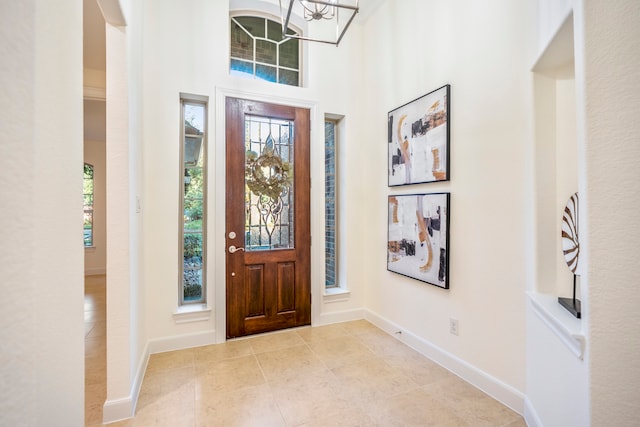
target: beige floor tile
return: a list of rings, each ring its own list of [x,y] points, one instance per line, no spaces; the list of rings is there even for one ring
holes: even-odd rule
[[[150,414],[169,412],[173,410],[177,411],[182,409],[187,413],[193,414],[195,402],[195,384],[193,380],[180,382],[174,377],[170,382],[163,379],[156,379],[155,383],[148,384],[143,383],[136,407],[136,412],[135,417],[153,417]]]
[[[422,388],[436,400],[448,407],[455,410],[456,414],[474,426],[501,426],[521,419],[520,415],[516,413],[468,383],[457,377],[452,375],[451,377],[428,385]]]
[[[323,342],[327,340],[341,337],[350,336],[346,329],[340,324],[329,325],[316,327],[306,327],[297,329],[296,331],[306,343],[312,343]]]
[[[348,400],[337,379],[327,369],[310,372],[303,376],[292,377],[285,379],[278,379],[270,382],[271,390],[277,403],[288,426],[293,426],[342,411],[348,410],[353,405]]]
[[[422,389],[418,388],[396,396],[386,399],[379,399],[368,403],[364,409],[367,414],[376,420],[379,426],[392,426],[421,427],[436,426],[440,427],[459,426],[474,426],[457,415],[455,411],[443,405]]]
[[[188,367],[163,371],[147,372],[144,378],[138,399],[137,410],[143,409],[149,406],[155,407],[157,403],[166,401],[169,395],[174,399],[170,402],[181,402],[188,403],[195,400],[195,392],[194,367]]]
[[[385,361],[380,358],[374,356],[368,359],[362,359],[355,363],[332,369],[332,371],[340,383],[341,388],[348,399],[357,402],[367,402],[378,399],[397,395],[413,389],[419,388],[417,384],[399,370],[388,365]]]
[[[519,419],[510,423],[506,424],[500,427],[527,427],[527,425],[523,418],[521,417],[519,417]]]
[[[271,381],[284,378],[301,375],[305,375],[315,370],[326,370],[324,363],[311,351],[307,345],[304,344],[279,350],[256,354],[258,361],[267,381]]]
[[[249,340],[237,340],[235,341],[229,341],[225,343],[211,345],[200,347],[194,349],[194,360],[196,364],[212,362],[252,355],[253,353],[253,349]]]
[[[85,402],[85,426],[102,426],[103,412],[103,407],[106,396],[106,281],[105,276],[86,276],[85,281]]]
[[[415,382],[419,385],[426,385],[454,376],[451,372],[416,352],[406,346],[406,351],[402,352],[390,353],[383,358],[389,365],[400,370],[404,374],[411,378]]]
[[[175,400],[168,398],[144,407],[137,410],[131,426],[138,427],[156,426],[159,427],[191,427],[195,425],[195,403],[193,399],[189,401],[183,400]]]
[[[89,403],[85,403],[85,427],[102,426],[103,412],[103,405],[101,404]]]
[[[379,329],[373,330],[365,330],[355,335],[357,340],[358,340],[368,347],[374,353],[382,356],[396,352],[405,350],[406,346],[396,338]]]
[[[255,356],[248,356],[214,362],[210,362],[197,365],[195,382],[196,384],[196,399],[201,400],[214,397],[218,395],[248,387],[253,387],[265,384],[265,379],[262,371]]]
[[[143,382],[134,418],[109,425],[116,427],[163,426],[263,426],[267,427],[382,426],[471,426],[526,427],[523,418],[365,320],[313,328],[305,327],[198,348],[151,355]],[[85,413],[87,426],[101,426],[102,404],[106,395],[106,339],[95,328],[101,322],[99,305],[104,303],[104,284],[96,280],[95,285],[86,283],[85,290],[96,293],[86,299],[86,331],[85,382],[86,386]]]
[[[231,427],[251,427],[255,426],[268,427],[285,427],[286,424],[268,386],[264,385],[246,388],[228,393],[216,399],[197,402],[195,411],[196,415],[196,427],[214,427],[218,426]]]
[[[248,339],[253,348],[253,352],[256,354],[278,350],[298,346],[305,343],[295,330],[288,330],[283,332],[276,332],[268,334],[256,336]]]
[[[331,413],[322,415],[300,425],[297,427],[325,427],[329,426],[334,427],[379,427],[382,425],[358,407],[350,404],[350,407],[346,409],[342,409]]]
[[[363,344],[353,339],[353,336],[345,335],[333,338],[329,338],[322,340],[314,340],[308,343],[313,352],[331,369],[372,357],[373,353]]]
[[[348,333],[357,335],[368,331],[372,331],[379,330],[376,326],[366,320],[357,320],[355,321],[351,321],[342,323],[341,325]]]
[[[186,350],[173,351],[162,353],[153,354],[150,356],[147,368],[147,372],[162,371],[186,367],[192,367],[194,364],[194,349],[184,349]]]
[[[391,366],[383,359],[374,355],[367,358],[361,359],[353,363],[342,366],[332,369],[332,372],[340,379],[349,380],[367,378],[376,378],[386,376],[392,376],[401,373],[398,369]]]
[[[390,376],[378,377],[360,378],[346,381],[341,379],[342,390],[348,400],[359,403],[367,403],[397,395],[420,388],[410,378],[404,375],[399,374]]]

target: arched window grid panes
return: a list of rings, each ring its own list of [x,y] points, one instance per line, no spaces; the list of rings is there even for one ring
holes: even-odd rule
[[[264,16],[243,16],[232,16],[230,24],[230,74],[255,78],[276,83],[298,86],[302,84],[300,65],[301,51],[301,42],[297,39],[283,39],[281,23]],[[289,27],[287,34],[300,34],[295,28]]]

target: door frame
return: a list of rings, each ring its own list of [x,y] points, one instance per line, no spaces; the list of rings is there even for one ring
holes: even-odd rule
[[[317,101],[304,98],[297,99],[280,97],[271,94],[245,91],[220,87],[216,87],[215,102],[215,148],[209,152],[215,159],[209,158],[209,164],[216,166],[209,175],[209,188],[214,191],[212,208],[209,212],[215,212],[213,221],[209,222],[209,253],[213,255],[208,262],[209,271],[213,273],[208,275],[208,297],[214,297],[208,301],[214,301],[215,331],[215,343],[222,343],[226,341],[226,191],[226,177],[224,173],[226,165],[225,137],[226,127],[226,105],[225,101],[227,97],[240,98],[261,102],[310,109],[310,159],[324,157],[324,127],[316,124],[325,122],[318,115]],[[318,201],[324,199],[323,172],[324,163],[310,162],[311,183],[319,181],[320,185],[312,186],[310,190],[311,199],[310,203],[311,233],[313,240],[311,247],[311,293],[312,297],[311,316],[311,324],[316,325],[320,317],[320,308],[322,297],[323,262],[318,260],[324,260],[324,238],[323,225],[324,215],[315,214],[320,207]],[[316,141],[322,141],[321,145]]]

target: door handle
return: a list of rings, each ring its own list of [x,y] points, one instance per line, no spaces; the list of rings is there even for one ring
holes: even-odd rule
[[[245,251],[245,248],[241,247],[237,247],[233,245],[230,245],[228,249],[229,253],[234,253],[238,251]]]

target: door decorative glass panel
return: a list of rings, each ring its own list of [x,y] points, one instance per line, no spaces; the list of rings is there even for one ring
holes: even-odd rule
[[[245,247],[247,251],[290,249],[294,247],[294,211],[293,158],[294,152],[293,129],[293,121],[257,116],[245,115],[245,210]]]

